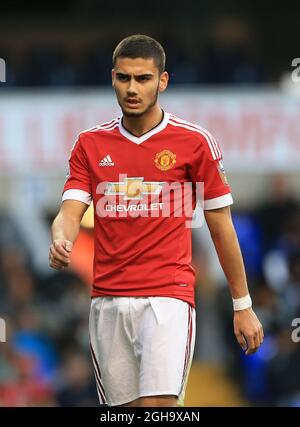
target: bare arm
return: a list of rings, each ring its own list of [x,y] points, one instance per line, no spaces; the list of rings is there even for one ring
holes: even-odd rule
[[[205,210],[205,216],[208,227],[217,252],[220,263],[227,279],[232,298],[236,299],[248,295],[248,288],[244,265],[238,240],[232,221],[230,207],[228,206],[223,208],[211,210]],[[247,349],[246,353],[247,355],[255,352],[261,344],[263,339],[263,328],[251,307],[243,310],[234,311],[234,331],[237,339],[242,348]]]
[[[227,279],[231,294],[233,298],[239,298],[248,294],[248,289],[245,271],[239,244],[234,227],[232,222],[230,208],[228,206],[223,208],[212,210],[206,210],[205,215],[206,221],[219,258],[220,263]]]
[[[51,230],[52,239],[52,243],[49,254],[49,266],[59,270],[69,266],[70,261],[70,254],[79,232],[81,220],[88,207],[88,205],[82,202],[75,200],[65,200],[62,204],[59,212],[53,222]]]

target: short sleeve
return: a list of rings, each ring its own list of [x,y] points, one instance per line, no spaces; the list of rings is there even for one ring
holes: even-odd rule
[[[91,180],[89,171],[85,152],[82,146],[82,141],[80,135],[75,142],[72,148],[69,160],[69,172],[64,186],[63,193],[62,201],[71,199],[81,201],[89,205],[92,199]]]
[[[219,146],[211,134],[203,130],[203,133],[198,135],[197,141],[195,141],[191,171],[192,183],[203,183],[204,187],[204,196],[203,206],[204,210],[216,209],[230,205],[233,203],[230,187],[224,170],[222,154]]]

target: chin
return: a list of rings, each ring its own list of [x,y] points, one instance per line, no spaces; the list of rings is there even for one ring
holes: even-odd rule
[[[129,117],[138,117],[142,116],[145,112],[146,111],[138,111],[130,110],[123,108],[122,107],[122,112],[124,116]]]

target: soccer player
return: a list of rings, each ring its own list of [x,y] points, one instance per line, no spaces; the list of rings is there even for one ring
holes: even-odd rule
[[[238,241],[231,217],[230,206],[233,202],[230,190],[221,161],[222,157],[219,145],[208,131],[164,111],[159,105],[158,96],[168,86],[168,75],[165,69],[165,54],[161,45],[154,39],[144,35],[134,35],[121,40],[113,54],[112,84],[122,111],[122,116],[81,133],[73,147],[69,161],[70,169],[64,188],[61,208],[52,225],[52,243],[49,256],[51,268],[64,269],[70,264],[70,254],[79,231],[81,219],[92,200],[94,205],[95,234],[94,275],[89,325],[92,358],[100,403],[112,406],[175,406],[182,404],[194,350],[195,336],[195,310],[194,291],[195,273],[191,263],[191,228],[186,220],[192,216],[181,209],[191,195],[193,213],[196,201],[201,199],[201,187],[197,183],[204,183],[203,210],[220,262],[227,279],[233,301],[233,314],[234,332],[238,342],[247,355],[254,353],[263,342],[263,329],[253,310],[247,285],[244,267]]]

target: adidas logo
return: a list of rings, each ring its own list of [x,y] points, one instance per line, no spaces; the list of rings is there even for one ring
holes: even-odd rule
[[[99,164],[99,166],[114,166],[114,163],[109,155],[108,155],[102,159]]]

